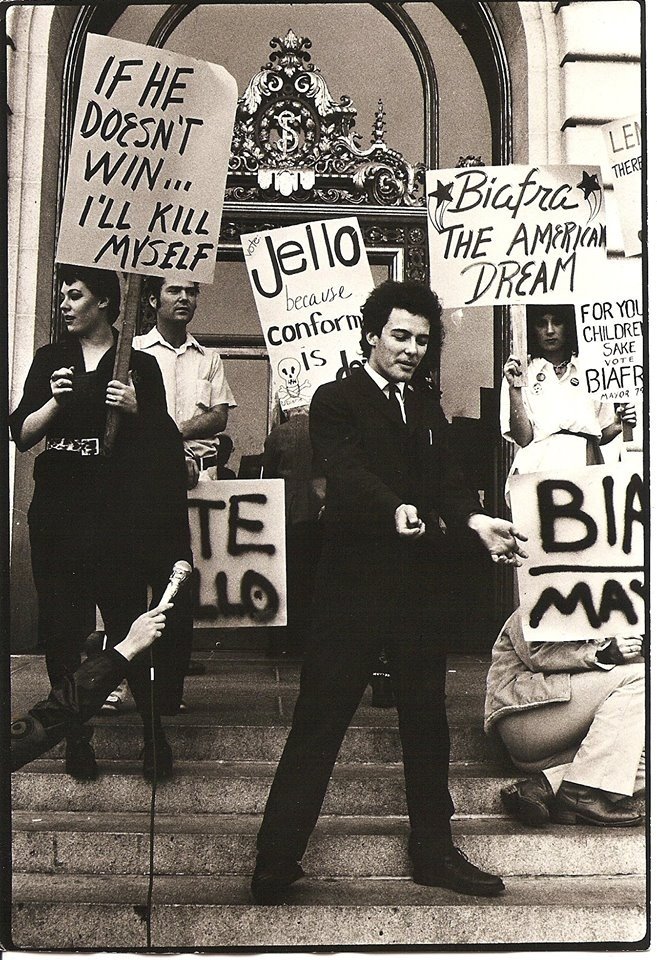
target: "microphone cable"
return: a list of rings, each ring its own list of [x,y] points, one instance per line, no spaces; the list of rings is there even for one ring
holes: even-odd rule
[[[146,927],[146,947],[150,950],[152,946],[152,906],[154,879],[155,827],[156,793],[158,776],[157,763],[157,753],[155,741],[155,672],[153,658],[153,651],[151,646],[149,671],[150,681],[150,712],[151,734],[153,753],[153,770],[149,816],[149,855],[148,884],[145,913]]]
[[[149,819],[149,855],[148,886],[145,910],[147,948],[151,950],[152,940],[152,913],[154,878],[156,793],[158,778],[158,762],[155,732],[155,671],[152,645],[149,652],[150,728],[153,757],[153,765]],[[159,602],[158,606],[172,602],[181,586],[191,574],[193,567],[185,560],[175,562],[169,581]]]

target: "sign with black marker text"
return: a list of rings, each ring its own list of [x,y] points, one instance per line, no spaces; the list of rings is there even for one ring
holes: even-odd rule
[[[362,315],[361,308],[374,285],[357,217],[312,222],[241,236],[245,260],[272,367],[273,392],[283,410],[308,404],[315,390],[323,383],[349,375],[352,370],[365,362],[360,347]]]
[[[586,389],[596,400],[623,403],[633,402],[643,397],[643,323],[642,290],[636,288],[628,295],[619,288],[609,295],[601,295],[594,300],[576,304],[576,318],[579,356]]]
[[[525,547],[528,557],[517,571],[524,635],[528,642],[580,640],[643,634],[645,627],[644,528],[646,519],[644,482],[641,474],[629,464],[616,463],[612,465],[584,467],[578,470],[556,470],[548,474],[513,475],[509,482],[513,521],[529,538]]]
[[[570,302],[577,290],[584,295],[598,279],[606,260],[606,230],[601,173],[598,166],[506,166],[471,167],[426,171],[426,187],[431,283],[446,307],[507,304]]]
[[[641,121],[639,115],[617,120],[601,128],[605,142],[611,171],[613,186],[613,197],[619,216],[625,255],[630,256],[640,255],[642,251],[642,217],[641,194],[642,170],[642,146]]]
[[[285,508],[284,481],[280,479],[236,480],[200,481],[188,495],[189,518],[195,566],[192,576],[195,625],[201,627],[244,627],[285,625],[287,621],[286,591]]]
[[[133,273],[163,275],[170,273],[196,281],[212,283],[237,97],[236,81],[222,67],[150,46],[93,34],[87,37],[57,251],[57,261]]]

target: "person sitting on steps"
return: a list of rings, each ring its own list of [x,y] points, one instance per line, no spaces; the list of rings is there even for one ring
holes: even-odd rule
[[[501,789],[502,806],[516,819],[534,826],[551,821],[564,824],[584,823],[604,827],[622,827],[640,824],[642,817],[632,799],[645,789],[645,671],[641,637],[618,637],[603,641],[525,642],[519,609],[505,623],[494,645],[487,681],[484,728],[489,735],[500,737],[515,765],[531,776]]]

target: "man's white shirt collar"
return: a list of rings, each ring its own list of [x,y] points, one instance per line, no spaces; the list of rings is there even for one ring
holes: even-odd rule
[[[196,349],[204,356],[205,350],[202,345],[198,342],[194,336],[187,332],[186,339],[180,347],[173,347],[169,342],[164,339],[156,325],[150,331],[143,336],[141,344],[142,348],[146,348],[159,344],[175,352],[180,352],[184,349],[191,348]]]
[[[387,389],[391,381],[389,381],[379,373],[367,362],[364,368],[365,370],[380,389],[387,394]],[[405,397],[406,382],[402,381],[403,382],[394,382],[403,400]]]

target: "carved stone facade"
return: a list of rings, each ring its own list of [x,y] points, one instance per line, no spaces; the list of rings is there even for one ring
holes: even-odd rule
[[[273,38],[271,59],[251,80],[238,102],[226,194],[227,201],[261,201],[287,199],[301,203],[375,205],[399,207],[423,207],[424,164],[413,166],[385,143],[385,114],[381,100],[375,115],[370,146],[360,147],[361,136],[354,130],[357,112],[350,97],[342,96],[338,102],[332,97],[325,79],[311,61],[309,38],[299,38],[291,29],[285,37]]]

